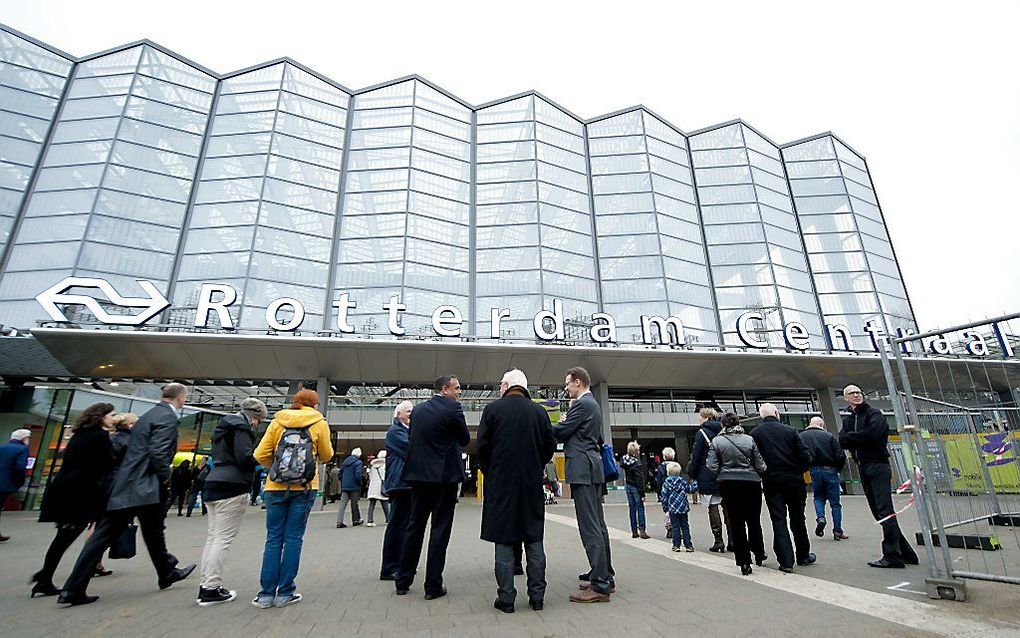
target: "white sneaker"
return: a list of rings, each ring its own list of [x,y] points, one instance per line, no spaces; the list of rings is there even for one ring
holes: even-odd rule
[[[260,609],[267,609],[273,607],[274,602],[274,598],[261,598],[257,596],[251,600],[251,605],[254,607]]]
[[[368,522],[367,524],[366,522],[366,527],[374,527],[377,525],[373,522]]]

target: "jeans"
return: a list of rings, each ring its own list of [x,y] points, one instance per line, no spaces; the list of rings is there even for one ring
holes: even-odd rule
[[[670,513],[669,517],[673,532],[672,537],[673,543],[673,547],[677,548],[683,546],[687,548],[692,548],[693,546],[690,533],[688,513],[678,514]]]
[[[209,516],[207,537],[202,557],[200,587],[207,589],[215,589],[222,586],[223,566],[234,540],[238,533],[247,508],[246,503],[248,495],[243,494],[209,503]]]
[[[201,490],[193,490],[189,495],[186,514],[187,517],[191,517],[193,511],[197,504],[198,499],[201,493]],[[208,513],[208,509],[203,495],[202,494],[201,511],[202,515],[206,515]]]
[[[646,529],[646,521],[644,505],[642,498],[642,493],[640,489],[631,485],[625,485],[625,491],[628,502],[631,530],[634,531]]]
[[[812,467],[810,470],[816,519],[825,520],[825,505],[828,500],[832,514],[834,532],[843,532],[842,525],[842,518],[840,498],[840,485],[839,474],[834,468],[824,467]]]
[[[311,490],[267,490],[264,494],[267,534],[260,580],[261,585],[260,598],[283,597],[292,596],[297,588],[294,581],[298,571],[304,535],[308,518],[314,502],[315,492]]]
[[[374,511],[377,504],[381,505],[384,515],[384,521],[388,523],[389,515],[389,505],[387,500],[385,500],[374,498],[370,498],[370,503],[368,511],[367,522],[371,524],[374,522]]]

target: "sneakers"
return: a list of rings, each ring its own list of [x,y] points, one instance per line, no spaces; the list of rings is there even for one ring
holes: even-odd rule
[[[359,520],[357,521],[352,522],[352,526],[355,527],[363,524],[365,522],[361,520]]]
[[[200,587],[196,602],[200,607],[204,607],[232,601],[236,598],[237,592],[232,590],[228,590],[221,587],[213,589],[209,589]]]
[[[299,603],[303,596],[299,593],[295,593],[289,596],[277,596],[275,600],[275,607],[280,608],[284,607],[289,605]]]
[[[686,548],[685,546],[685,551],[689,553],[694,552],[695,550],[693,546],[687,546]]]
[[[376,524],[373,522],[367,522],[366,525],[366,527],[376,527]]]
[[[814,532],[817,537],[822,537],[824,534],[824,529],[826,526],[826,522],[825,518],[816,518],[816,527]]]
[[[274,603],[274,598],[270,596],[256,596],[251,602],[252,606],[259,609],[267,609],[273,607]]]
[[[336,525],[337,530],[338,529],[342,529],[347,527],[347,525],[346,524],[342,522],[338,522]]]
[[[678,546],[674,546],[671,548],[673,552],[682,552],[683,550],[683,548]]]

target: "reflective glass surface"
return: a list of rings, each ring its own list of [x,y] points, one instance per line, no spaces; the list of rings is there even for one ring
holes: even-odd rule
[[[871,349],[871,339],[863,326],[872,319],[893,335],[898,328],[917,330],[864,159],[832,135],[827,135],[784,148],[783,153],[824,320],[828,324],[843,324],[849,328],[855,349]]]

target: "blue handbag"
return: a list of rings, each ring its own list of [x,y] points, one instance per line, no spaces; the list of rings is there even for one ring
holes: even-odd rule
[[[606,483],[616,481],[620,476],[620,469],[616,462],[612,447],[608,444],[603,444],[601,450],[601,455],[604,474]]]

